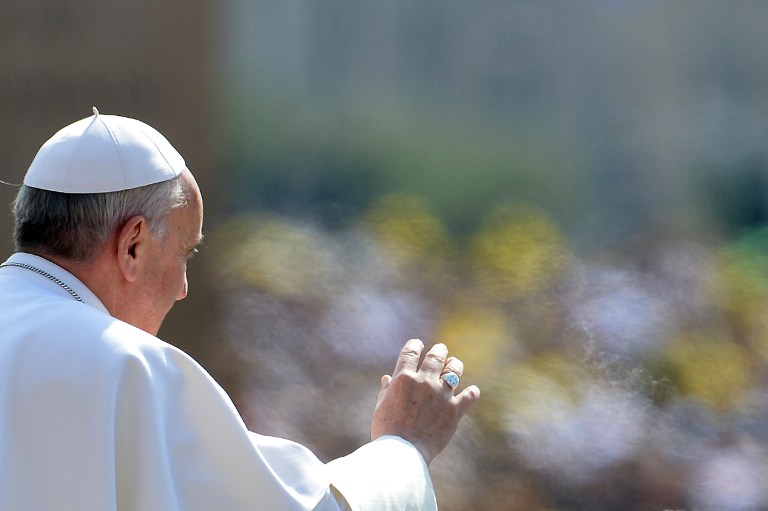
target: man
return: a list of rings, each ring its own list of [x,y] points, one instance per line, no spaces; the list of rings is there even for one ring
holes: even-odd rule
[[[5,510],[279,510],[357,510],[436,509],[427,466],[451,438],[461,417],[480,394],[474,385],[454,394],[464,365],[438,343],[422,358],[423,343],[413,339],[404,345],[392,375],[383,377],[371,429],[372,441],[348,456],[323,465],[309,450],[293,442],[249,432],[226,394],[193,359],[155,336],[171,306],[187,294],[186,262],[202,239],[203,205],[199,188],[181,156],[161,134],[138,120],[99,114],[94,107],[94,115],[63,128],[42,146],[29,168],[14,206],[16,251],[0,268],[0,509]]]

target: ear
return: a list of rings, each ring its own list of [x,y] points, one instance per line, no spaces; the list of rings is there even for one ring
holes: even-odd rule
[[[139,274],[140,268],[144,261],[142,257],[144,254],[145,245],[148,237],[151,235],[147,221],[144,216],[134,216],[127,221],[117,234],[116,244],[117,252],[117,264],[126,281],[134,282]]]

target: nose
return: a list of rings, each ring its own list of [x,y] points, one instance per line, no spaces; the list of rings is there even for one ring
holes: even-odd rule
[[[188,292],[188,281],[186,271],[184,274],[183,282],[179,293],[176,299],[178,301],[183,299],[187,296]]]

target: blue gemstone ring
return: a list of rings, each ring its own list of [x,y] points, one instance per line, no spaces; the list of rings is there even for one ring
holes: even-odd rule
[[[459,386],[460,378],[456,373],[452,372],[447,372],[441,376],[442,379],[452,390]]]

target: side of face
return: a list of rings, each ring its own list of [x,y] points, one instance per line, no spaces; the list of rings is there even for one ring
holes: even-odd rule
[[[165,317],[176,301],[183,299],[188,293],[187,263],[202,240],[203,207],[200,191],[191,173],[186,169],[181,177],[187,187],[188,201],[186,205],[172,210],[165,219],[165,228],[163,233],[152,232],[143,218],[143,224],[138,227],[141,231],[134,243],[133,249],[128,248],[128,258],[132,257],[133,271],[130,275],[130,281],[127,290],[125,314],[121,319],[150,333],[156,335]]]

